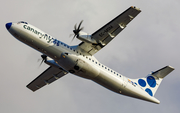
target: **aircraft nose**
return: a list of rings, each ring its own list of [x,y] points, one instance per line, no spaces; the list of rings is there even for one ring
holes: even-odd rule
[[[7,23],[6,26],[7,30],[9,30],[12,24],[11,22],[9,23]]]

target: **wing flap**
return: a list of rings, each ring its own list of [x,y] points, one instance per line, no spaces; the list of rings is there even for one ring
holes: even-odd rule
[[[40,75],[30,83],[27,85],[27,89],[28,88],[33,91],[35,91],[41,88],[46,85],[51,83],[58,79],[67,74],[67,72],[62,69],[59,69],[54,67],[50,67],[47,69]]]

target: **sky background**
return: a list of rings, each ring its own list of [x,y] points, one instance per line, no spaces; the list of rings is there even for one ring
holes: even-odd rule
[[[0,31],[1,35],[0,48],[1,55],[0,60],[0,112],[3,113],[84,113],[140,113],[176,113],[180,112],[180,103],[179,99],[180,89],[180,35],[180,1],[178,0],[97,0],[52,0],[1,0],[0,9],[1,18],[0,25]],[[121,74],[130,78],[140,78],[167,65],[173,66],[176,69],[166,77],[156,93],[155,97],[161,101],[159,105],[144,101],[120,95],[110,91],[92,81],[69,74],[34,93],[25,87],[29,83],[50,66],[43,64],[40,68],[39,66],[40,62],[36,62],[42,54],[20,42],[9,34],[5,27],[6,22],[17,22],[23,20],[37,27],[65,43],[75,45],[81,43],[76,39],[71,43],[72,37],[69,38],[75,24],[83,20],[84,31],[91,34],[97,30],[105,24],[130,7],[131,6],[138,6],[142,11],[119,35],[104,48],[94,55],[102,63],[113,69]]]

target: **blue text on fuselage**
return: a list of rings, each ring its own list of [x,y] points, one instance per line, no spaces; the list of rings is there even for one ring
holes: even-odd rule
[[[33,28],[27,25],[23,25],[23,28],[32,32],[37,35],[41,35],[39,37],[40,39],[44,39],[48,42],[46,43],[52,43],[57,46],[59,46],[61,42],[61,44],[65,44],[60,41],[47,34],[44,34]]]

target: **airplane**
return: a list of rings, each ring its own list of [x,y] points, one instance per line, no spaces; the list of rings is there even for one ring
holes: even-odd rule
[[[50,66],[46,70],[26,86],[34,92],[44,86],[53,82],[69,73],[91,80],[104,87],[116,93],[135,98],[139,99],[158,104],[160,104],[160,101],[154,97],[157,90],[164,77],[175,69],[171,66],[166,66],[156,71],[152,72],[145,77],[140,78],[136,79],[132,79],[124,76],[110,68],[99,62],[94,56],[95,52],[96,53],[104,47],[119,34],[122,30],[126,28],[127,24],[133,20],[141,11],[141,10],[133,5],[126,10],[115,18],[96,31],[92,34],[89,34],[82,31],[84,27],[80,27],[83,21],[81,21],[78,26],[76,24],[74,27],[74,35],[73,39],[76,38],[82,41],[80,44],[74,46],[70,46],[60,41],[48,34],[30,24],[26,22],[22,21],[15,23],[10,22],[5,25],[10,34],[20,41],[42,53],[42,60],[41,65],[43,62]]]

